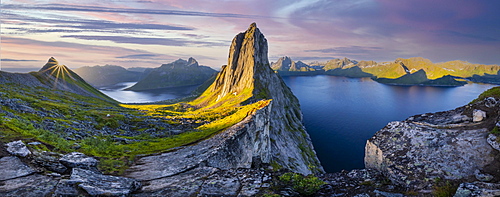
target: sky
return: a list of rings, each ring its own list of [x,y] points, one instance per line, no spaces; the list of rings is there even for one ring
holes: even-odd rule
[[[2,0],[0,12],[1,22],[1,46],[0,50],[1,66],[19,68],[43,66],[50,57],[55,57],[60,63],[72,68],[108,64],[126,67],[157,67],[164,63],[169,63],[179,58],[186,59],[193,57],[201,64],[218,69],[227,63],[229,46],[235,35],[246,30],[251,23],[256,22],[258,27],[268,40],[270,61],[276,61],[279,57],[288,56],[295,61],[323,61],[345,57],[355,60],[393,61],[397,58],[423,57],[435,62],[459,60],[482,64],[500,64],[500,1],[496,0],[300,0],[92,0],[79,1],[72,0]]]

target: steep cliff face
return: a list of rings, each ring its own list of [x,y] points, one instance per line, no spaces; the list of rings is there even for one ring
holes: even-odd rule
[[[436,178],[459,181],[500,181],[498,167],[500,163],[498,159],[499,153],[495,148],[497,144],[494,135],[489,132],[498,126],[500,108],[498,99],[489,97],[484,100],[449,111],[413,116],[404,121],[396,121],[390,123],[368,140],[365,149],[365,168],[376,169],[387,175],[393,182],[415,189],[423,189],[433,184]]]
[[[270,107],[269,139],[271,146],[271,150],[261,154],[260,162],[265,163],[275,163],[291,170],[306,174],[323,171],[312,145],[310,138],[302,124],[302,115],[299,104],[297,99],[279,76],[270,68],[267,54],[268,50],[267,40],[257,27],[255,23],[250,25],[247,31],[239,34],[234,38],[230,48],[229,54],[228,65],[223,67],[216,80],[195,102],[200,107],[205,107],[209,108],[224,105],[238,105],[242,103],[250,103],[264,99],[272,99]]]

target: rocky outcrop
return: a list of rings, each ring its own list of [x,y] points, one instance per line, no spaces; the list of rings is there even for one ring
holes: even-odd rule
[[[97,167],[98,161],[92,157],[86,156],[85,154],[77,152],[73,152],[63,156],[63,157],[59,159],[59,162],[64,165],[70,168],[79,168],[91,170],[97,169]]]
[[[9,156],[11,157],[4,157],[0,158],[0,169],[2,169],[2,173],[0,173],[0,181],[4,181],[7,180],[21,177],[35,173],[36,171],[32,169],[32,168],[21,162],[20,158]]]
[[[212,77],[216,72],[216,71],[209,67],[205,66],[200,66],[196,60],[192,57],[187,60],[179,59],[173,62],[168,64],[164,64],[157,68],[155,68],[149,72],[149,74],[127,90],[131,90],[136,91],[166,88],[180,87],[187,86],[200,85]]]
[[[487,140],[490,132],[498,121],[499,115],[499,106],[490,104],[491,97],[479,102],[448,111],[429,114],[416,115],[404,121],[396,121],[390,123],[368,140],[365,149],[365,168],[376,169],[387,175],[394,182],[415,189],[428,188],[437,179],[461,181],[499,181],[500,177],[496,166],[500,164],[497,158],[500,153],[491,146]],[[475,117],[480,115],[482,118]]]
[[[128,178],[105,175],[100,174],[93,171],[78,168],[74,168],[70,177],[69,182],[73,183],[82,189],[86,191],[89,195],[94,196],[124,196],[128,195],[132,192],[135,191],[141,187],[141,183],[133,179]]]
[[[128,177],[144,180],[151,180],[173,176],[199,167],[206,166],[222,169],[251,168],[255,157],[261,157],[260,153],[270,151],[269,143],[260,138],[268,135],[270,106],[268,106],[255,112],[237,124],[227,129],[223,132],[192,146],[182,147],[174,151],[154,156],[149,156],[139,159],[136,165],[127,170]]]
[[[198,107],[213,108],[222,105],[251,103],[264,100],[265,102],[243,120],[210,138],[190,146],[180,147],[164,154],[142,157],[124,173],[126,177],[142,180],[145,186],[139,191],[141,196],[165,195],[170,196],[187,196],[197,193],[203,196],[252,196],[270,185],[265,183],[265,168],[269,167],[272,162],[274,167],[282,167],[292,171],[307,174],[323,171],[313,149],[309,138],[301,122],[302,116],[297,99],[286,86],[278,75],[271,70],[267,58],[267,42],[254,23],[247,31],[236,36],[231,46],[228,66],[224,67],[213,84],[195,101],[200,103]],[[180,184],[185,181],[190,184]],[[176,194],[179,189],[183,191]]]
[[[7,150],[10,154],[18,156],[25,157],[29,155],[31,153],[26,146],[21,140],[16,141],[5,144],[7,145]]]
[[[43,151],[32,149],[29,156],[4,156],[0,154],[0,169],[2,169],[2,173],[0,173],[0,196],[128,196],[142,186],[137,180],[129,178],[105,175],[101,174],[96,168],[97,162],[94,158],[86,156],[80,153],[71,153],[64,156],[58,160],[59,154],[51,152]],[[91,170],[82,169],[79,167],[85,167]],[[73,169],[68,172],[67,168]],[[18,144],[18,141],[13,142]],[[22,160],[18,157],[23,157]],[[0,151],[3,151],[1,147]]]
[[[259,156],[252,159],[252,163],[275,163],[296,172],[307,174],[315,172],[322,172],[323,170],[317,158],[310,139],[302,123],[302,115],[299,104],[297,99],[279,76],[270,68],[267,54],[268,50],[267,40],[257,27],[255,23],[250,25],[247,31],[239,34],[233,39],[229,52],[228,65],[223,67],[215,81],[195,102],[201,103],[198,106],[207,108],[220,106],[229,103],[250,103],[265,99],[271,99],[269,118],[269,135],[262,136],[262,140],[258,141],[254,149]]]
[[[493,197],[500,196],[500,184],[490,183],[478,182],[475,182],[471,183],[464,183],[460,184],[454,196],[455,197]]]

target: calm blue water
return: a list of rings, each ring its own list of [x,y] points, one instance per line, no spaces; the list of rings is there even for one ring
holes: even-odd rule
[[[98,89],[105,94],[118,101],[124,103],[140,103],[160,101],[177,98],[189,96],[191,91],[197,88],[197,86],[192,86],[177,88],[169,88],[159,89],[144,91],[125,91],[126,88],[133,86],[136,82],[126,82],[120,83],[112,86],[104,87]]]
[[[304,124],[311,137],[318,156],[323,166],[327,172],[335,172],[352,169],[363,168],[364,148],[366,141],[390,121],[403,120],[412,115],[449,110],[466,104],[477,97],[481,93],[495,85],[475,84],[470,84],[460,87],[451,87],[391,86],[377,83],[368,78],[357,79],[331,76],[301,76],[297,77],[283,77],[285,82],[299,99],[304,117]]]
[[[283,77],[285,83],[289,86],[300,101],[302,111],[304,115],[304,124],[311,137],[319,158],[327,172],[334,172],[359,168],[364,168],[364,148],[366,141],[376,132],[385,126],[389,121],[403,120],[413,115],[448,110],[467,104],[481,93],[495,85],[475,84],[470,84],[460,87],[428,87],[412,86],[408,87],[383,85],[366,78],[358,79],[330,76],[297,76],[295,77]],[[104,93],[121,102],[131,103],[158,101],[186,96],[196,87],[136,92],[122,90],[132,85],[136,82],[119,84],[101,89]]]

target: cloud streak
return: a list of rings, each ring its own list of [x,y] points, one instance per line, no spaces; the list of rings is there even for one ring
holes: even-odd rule
[[[65,35],[61,38],[73,38],[87,40],[110,41],[117,43],[142,44],[140,45],[154,45],[177,46],[187,46],[191,45],[214,46],[220,46],[225,44],[223,43],[208,42],[200,41],[191,41],[183,39],[173,38],[157,38],[141,37],[119,36],[101,36],[79,35]]]
[[[5,62],[30,62],[39,61],[37,60],[33,60],[17,59],[0,59],[0,61]]]
[[[70,5],[64,4],[56,4],[34,5],[8,4],[2,5],[2,9],[13,10],[37,10],[60,11],[85,12],[117,13],[135,14],[162,15],[192,16],[207,17],[212,17],[235,18],[269,18],[268,16],[248,15],[242,14],[226,13],[204,12],[193,11],[177,10],[146,9],[124,8],[115,8],[95,6]]]

